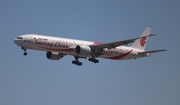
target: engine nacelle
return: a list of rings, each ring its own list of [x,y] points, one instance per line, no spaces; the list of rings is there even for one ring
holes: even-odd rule
[[[49,52],[49,51],[46,53],[46,57],[51,60],[58,60],[62,58],[63,56],[63,54],[56,52]]]
[[[75,49],[77,55],[78,54],[79,54],[83,56],[87,56],[91,54],[92,51],[90,47],[88,46],[81,46],[77,45]]]

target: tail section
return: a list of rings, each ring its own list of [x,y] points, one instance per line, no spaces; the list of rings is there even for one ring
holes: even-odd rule
[[[144,32],[139,36],[143,38],[137,39],[134,43],[133,43],[131,47],[144,51],[148,40],[148,36],[147,38],[146,36],[150,35],[151,28],[147,27]],[[145,37],[143,37],[143,36],[144,36]]]

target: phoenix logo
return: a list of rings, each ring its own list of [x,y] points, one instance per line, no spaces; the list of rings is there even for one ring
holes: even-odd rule
[[[143,48],[144,47],[146,43],[147,37],[144,37],[140,39],[140,44]]]

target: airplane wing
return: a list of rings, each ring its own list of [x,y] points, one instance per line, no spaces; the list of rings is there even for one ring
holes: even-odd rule
[[[133,42],[138,39],[145,37],[155,36],[154,35],[156,34],[152,34],[145,36],[131,39],[120,41],[112,42],[103,44],[93,45],[89,46],[94,50],[97,49],[101,49],[108,48],[109,49],[117,47],[123,45],[128,45],[128,44]]]
[[[119,41],[107,43],[95,45],[92,45],[90,46],[92,50],[93,50],[95,55],[97,56],[95,57],[102,55],[103,53],[103,49],[106,48],[110,49],[113,48],[123,45],[128,45],[128,44],[133,42],[138,39],[140,39],[144,37],[148,37],[153,36],[156,34],[151,34],[146,36],[145,36],[131,39]]]
[[[161,50],[154,50],[142,52],[137,53],[140,54],[142,54],[153,53],[165,51],[168,51],[164,49]]]

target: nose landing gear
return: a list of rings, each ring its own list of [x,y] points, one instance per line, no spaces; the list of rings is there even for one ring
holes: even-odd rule
[[[24,53],[23,53],[25,57],[27,54],[26,49],[23,47],[20,48],[24,50]]]

